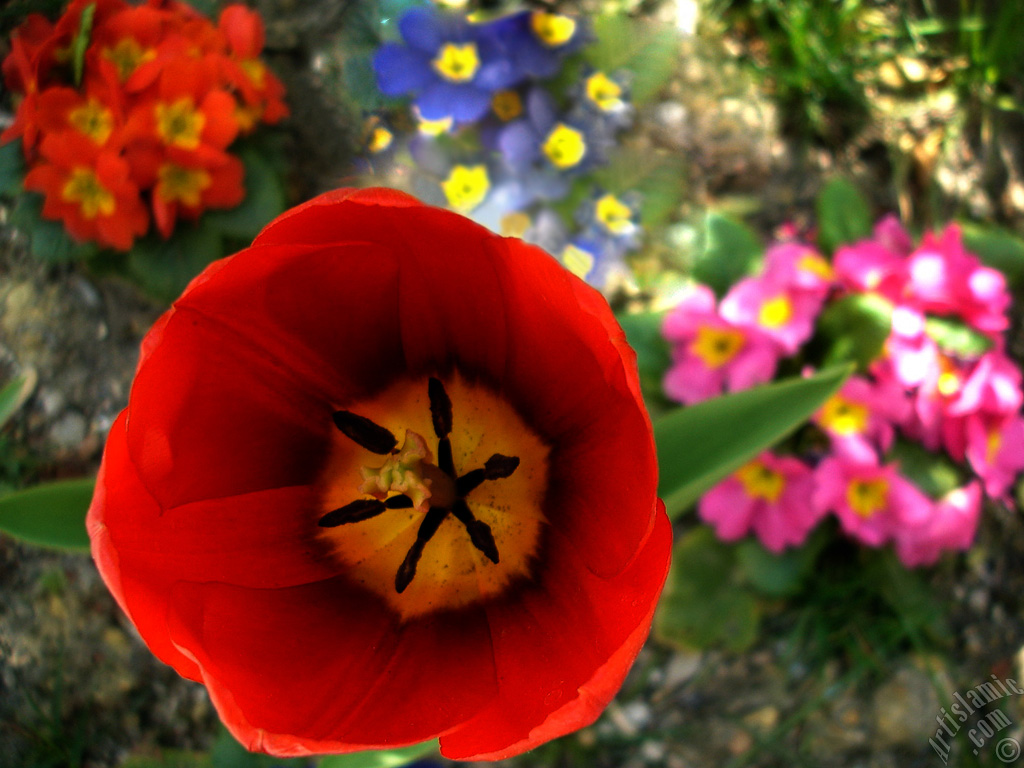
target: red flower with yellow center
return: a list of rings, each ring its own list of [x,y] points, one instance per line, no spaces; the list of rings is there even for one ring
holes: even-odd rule
[[[83,134],[73,131],[47,134],[41,145],[42,161],[27,173],[24,181],[26,189],[42,192],[46,197],[43,208],[43,217],[63,221],[69,233],[79,241],[92,241],[121,250],[129,250],[135,237],[145,233],[148,226],[148,216],[139,196],[139,189],[132,180],[127,162],[114,151],[102,149]]]
[[[231,55],[224,58],[223,65],[227,79],[238,90],[243,103],[239,106],[236,116],[243,132],[251,131],[259,121],[274,125],[289,113],[283,100],[284,86],[267,68],[259,58],[264,46],[265,34],[263,22],[258,14],[241,5],[231,5],[224,8],[219,19],[218,28],[226,38],[228,49]]]
[[[436,738],[449,758],[499,760],[592,722],[616,692],[647,634],[668,565],[672,531],[656,494],[657,467],[650,423],[642,404],[634,357],[603,298],[536,248],[497,236],[455,214],[387,190],[342,190],[315,199],[271,222],[250,248],[208,267],[147,336],[128,405],[111,430],[88,522],[96,561],[105,580],[152,650],[186,677],[205,683],[225,724],[248,748],[287,756],[398,746]]]

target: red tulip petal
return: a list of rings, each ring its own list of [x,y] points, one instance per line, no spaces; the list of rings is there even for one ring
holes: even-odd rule
[[[243,745],[284,756],[399,746],[430,739],[471,717],[492,700],[496,692],[490,637],[482,611],[397,625],[378,600],[339,580],[280,590],[253,590],[214,584],[181,584],[175,591],[170,619],[171,635],[184,652],[195,658],[221,718]]]
[[[195,501],[314,482],[328,448],[331,404],[319,399],[293,374],[287,358],[273,358],[252,337],[239,335],[198,311],[181,305],[162,323],[158,354],[152,350],[138,371],[130,399],[133,416],[128,425],[128,448],[148,488],[165,509]]]
[[[593,722],[619,689],[648,632],[659,592],[667,575],[672,538],[671,526],[660,503],[653,532],[632,564],[613,580],[602,580],[587,572],[570,542],[555,534],[542,584],[521,594],[518,600],[505,602],[488,607],[499,685],[498,697],[490,707],[441,739],[442,755],[459,760],[494,760],[509,757]]]

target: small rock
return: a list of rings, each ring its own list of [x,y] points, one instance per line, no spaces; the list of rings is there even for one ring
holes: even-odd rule
[[[76,448],[84,441],[88,430],[88,422],[82,414],[75,411],[68,411],[55,422],[51,427],[48,434],[49,439],[58,449],[69,450]]]
[[[903,667],[892,678],[876,690],[873,697],[873,722],[876,735],[880,742],[888,744],[923,744],[934,734],[936,726],[935,716],[939,714],[941,706],[931,680],[927,674],[913,667]]]

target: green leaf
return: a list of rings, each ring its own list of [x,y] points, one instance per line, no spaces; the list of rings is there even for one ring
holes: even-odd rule
[[[724,647],[735,652],[749,648],[756,639],[760,621],[760,608],[756,599],[750,592],[734,582],[735,558],[731,548],[718,541],[711,529],[702,526],[686,534],[675,546],[669,576],[655,616],[654,631],[658,641],[677,647],[688,648]]]
[[[732,285],[742,278],[755,272],[760,263],[764,248],[754,232],[744,224],[721,213],[711,211],[705,216],[703,239],[704,247],[693,268],[692,273],[695,279],[709,286],[720,296],[724,295]]]
[[[943,454],[933,453],[920,444],[902,440],[896,441],[891,450],[891,457],[899,464],[900,472],[925,493],[935,499],[941,498],[951,491],[962,486],[965,480],[964,473],[949,459]]]
[[[198,752],[179,750],[161,750],[155,754],[131,754],[121,763],[120,768],[222,768],[212,762],[209,755]]]
[[[816,205],[819,230],[819,244],[828,253],[832,253],[841,245],[854,242],[871,235],[873,222],[867,201],[854,184],[844,178],[836,177],[828,182],[817,198]]]
[[[851,370],[845,366],[827,370],[807,378],[795,378],[708,400],[665,414],[654,423],[660,473],[659,496],[664,500],[669,516],[676,519],[706,491],[762,451],[770,447],[807,420],[842,385]]]
[[[223,245],[220,235],[203,221],[198,228],[178,228],[166,242],[154,234],[137,242],[128,256],[128,269],[133,278],[149,293],[156,298],[168,302],[177,298],[190,281],[210,263],[223,256]]]
[[[24,158],[22,152],[22,144],[20,140],[15,140],[0,146],[0,194],[13,196],[19,194],[23,189],[22,184],[25,172]]]
[[[289,759],[275,758],[265,754],[249,752],[224,728],[210,750],[210,762],[213,768],[280,768],[284,766],[295,766],[295,768],[307,768],[310,762],[304,758]]]
[[[42,218],[43,196],[35,193],[26,193],[19,196],[11,217],[12,223],[23,230],[29,238],[29,249],[33,256],[47,263],[60,263],[74,261],[84,261],[94,256],[99,251],[94,243],[79,244],[67,233],[62,222]]]
[[[593,177],[597,184],[612,193],[620,196],[630,191],[640,194],[640,216],[643,226],[649,229],[666,222],[678,208],[683,198],[686,186],[685,161],[679,154],[646,150],[624,149],[614,153],[608,165],[594,171]],[[587,184],[587,193],[593,193],[593,184]]]
[[[208,212],[205,216],[204,224],[225,236],[241,240],[248,244],[273,219],[285,210],[285,196],[280,179],[269,162],[252,148],[242,150],[239,154],[245,168],[244,184],[246,189],[246,196],[238,206],[228,210]]]
[[[318,764],[318,768],[398,768],[439,749],[437,740],[433,740],[398,749],[355,753],[342,755],[334,755],[321,758]]]
[[[29,397],[35,388],[37,381],[37,375],[35,369],[29,367],[24,374],[11,380],[0,391],[0,426],[4,425]]]
[[[640,106],[654,97],[669,81],[678,61],[679,51],[679,38],[675,29],[662,24],[632,18],[619,14],[604,14],[593,19],[593,29],[596,40],[584,50],[584,56],[595,69],[609,73],[624,69],[633,73],[631,96],[632,102]]]
[[[662,379],[671,361],[670,346],[661,333],[661,328],[666,312],[647,312],[645,313],[627,313],[617,316],[617,320],[626,334],[627,341],[637,354],[637,361],[641,383],[644,390],[660,393]]]
[[[39,485],[0,497],[0,530],[30,543],[57,548],[78,551],[89,551],[89,541],[84,521],[93,494],[94,482],[92,478],[56,481]]]
[[[769,551],[757,540],[747,539],[737,545],[736,553],[743,576],[758,592],[771,597],[783,597],[793,595],[800,591],[807,576],[810,572],[825,541],[821,536],[809,539],[804,545],[776,554]]]
[[[993,341],[975,329],[971,328],[961,321],[952,318],[931,316],[926,319],[925,331],[943,350],[955,353],[957,356],[970,358],[980,356],[991,348]]]
[[[1024,288],[1024,239],[1007,230],[964,223],[962,227],[965,244],[968,250],[978,255],[982,262],[1002,272],[1010,285],[1017,289]]]
[[[880,355],[891,330],[893,306],[890,302],[877,294],[862,294],[851,294],[829,304],[818,319],[818,332],[829,339],[829,347],[825,357],[825,365],[832,365],[848,362],[855,362],[862,371]]]
[[[71,54],[74,83],[76,87],[81,85],[83,74],[85,54],[89,44],[96,8],[96,3],[90,3],[81,12],[79,27],[71,45]]]

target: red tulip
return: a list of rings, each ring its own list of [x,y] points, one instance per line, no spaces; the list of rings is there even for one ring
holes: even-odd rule
[[[615,694],[646,637],[670,559],[671,528],[656,494],[657,469],[651,426],[641,399],[634,356],[603,298],[541,251],[388,189],[330,192],[277,218],[247,250],[209,266],[147,335],[128,405],[111,430],[88,520],[94,556],[106,583],[154,653],[185,676],[205,684],[226,727],[248,748],[285,756],[401,746],[439,737],[442,754],[457,759],[500,759],[591,723]]]

